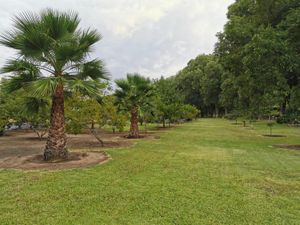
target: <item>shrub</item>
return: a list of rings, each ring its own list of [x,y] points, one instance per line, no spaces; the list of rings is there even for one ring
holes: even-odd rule
[[[288,124],[300,124],[300,112],[299,110],[297,111],[287,111],[286,114],[277,118],[277,122],[281,124],[285,123]]]

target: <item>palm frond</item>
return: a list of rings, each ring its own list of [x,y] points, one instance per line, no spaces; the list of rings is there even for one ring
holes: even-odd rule
[[[80,35],[79,42],[79,46],[81,46],[83,48],[89,47],[93,45],[97,42],[101,40],[102,37],[101,34],[99,34],[97,30],[93,30],[87,29],[86,31],[82,31]]]
[[[17,74],[15,76],[11,76],[8,80],[5,81],[3,85],[4,89],[7,93],[11,93],[20,89],[29,84],[30,82],[35,81],[40,78],[40,70],[33,64],[25,60],[21,60],[15,59],[16,60],[11,60],[7,61],[6,65],[1,69],[1,73],[9,73],[13,72]]]
[[[122,79],[118,79],[120,80],[115,80],[115,82],[117,85],[119,89],[118,91],[121,92],[126,92],[130,90],[131,86],[129,82],[127,81],[129,80]]]
[[[27,114],[36,114],[43,110],[50,105],[49,101],[50,100],[45,98],[29,97],[25,97],[22,108],[24,109],[23,112]]]
[[[77,28],[80,22],[79,18],[77,13],[73,12],[66,13],[62,13],[58,11],[51,9],[47,9],[41,12],[41,22],[46,29],[47,27],[47,35],[51,37],[52,39],[57,40],[61,39],[63,38],[70,33],[74,33]]]
[[[9,73],[14,72],[18,74],[23,73],[29,73],[37,75],[40,74],[39,68],[34,64],[26,60],[20,59],[11,59],[13,60],[8,60],[4,66],[0,69],[0,73]]]
[[[87,79],[89,78],[95,80],[100,79],[104,79],[108,80],[109,79],[109,75],[107,71],[105,69],[103,62],[100,60],[94,59],[94,60],[87,62],[81,65],[80,66],[80,71],[78,75],[79,78],[82,79]]]
[[[83,80],[76,79],[72,80],[66,80],[65,82],[67,91],[68,90],[77,91],[84,95],[94,98],[98,99],[97,98],[101,97],[102,93],[101,91],[105,86],[105,84],[100,82],[99,80]]]
[[[116,99],[116,103],[121,107],[129,109],[133,107],[137,107],[142,106],[153,94],[153,90],[152,92],[153,87],[150,80],[141,76],[142,75],[136,74],[127,74],[127,79],[123,79],[115,81],[118,87],[118,88],[115,92]]]
[[[56,88],[58,84],[64,84],[65,80],[61,77],[47,77],[45,78],[41,78],[38,80],[31,82],[29,85],[25,86],[25,88],[31,96],[36,97],[42,98],[47,97],[52,97],[55,92]]]

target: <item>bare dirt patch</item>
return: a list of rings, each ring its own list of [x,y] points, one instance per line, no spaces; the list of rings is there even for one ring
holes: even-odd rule
[[[10,157],[4,159],[0,161],[0,168],[9,168],[27,170],[54,170],[69,169],[81,167],[85,167],[98,164],[103,163],[109,160],[109,157],[105,153],[101,152],[97,152],[79,153],[71,152],[69,158],[63,161],[47,162],[43,160],[43,156],[41,154],[28,156]]]
[[[273,145],[274,147],[287,149],[294,150],[299,150],[300,152],[300,145],[293,145],[283,144],[279,144],[277,145]]]
[[[133,139],[124,138],[127,134],[126,132],[118,133],[112,133],[104,131],[99,132],[99,135],[104,142],[104,146],[92,135],[87,133],[75,135],[68,134],[68,148],[71,152],[70,159],[66,161],[53,163],[45,162],[42,159],[42,153],[46,143],[46,138],[40,139],[30,130],[26,131],[11,131],[6,133],[5,136],[0,137],[0,168],[34,169],[67,169],[88,166],[97,164],[107,160],[107,156],[105,156],[103,150],[110,148],[117,148],[130,146],[134,143]],[[156,132],[149,132],[146,134],[142,134],[145,139],[157,139],[160,137],[154,134]],[[81,152],[87,152],[85,153],[79,153]]]
[[[122,136],[120,137],[127,139],[134,139],[132,140],[137,139],[151,139],[149,140],[154,139],[160,139],[160,136],[156,135],[149,134],[145,134],[143,135],[139,135],[139,137],[136,137],[138,138],[127,136],[129,135]]]
[[[261,136],[268,137],[287,137],[284,135],[263,135]]]

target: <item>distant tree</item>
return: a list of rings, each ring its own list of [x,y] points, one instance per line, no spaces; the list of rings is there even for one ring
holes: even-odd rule
[[[44,99],[32,97],[27,97],[24,93],[23,97],[22,112],[22,120],[30,124],[31,128],[38,137],[41,140],[48,132],[49,127],[50,123],[49,122],[50,106],[49,99]]]
[[[229,21],[225,24],[223,33],[218,33],[218,42],[216,43],[215,54],[218,58],[224,69],[227,75],[222,77],[221,91],[221,104],[226,107],[227,111],[238,110],[243,114],[253,118],[259,118],[267,116],[276,108],[282,116],[293,107],[293,97],[299,87],[300,77],[300,51],[299,32],[300,24],[299,20],[300,10],[299,0],[283,0],[279,1],[269,0],[261,0],[257,1],[247,0],[242,1],[236,1],[229,7],[227,15]]]
[[[103,67],[103,63],[98,59],[90,60],[87,57],[92,50],[93,45],[101,39],[101,37],[96,30],[82,30],[78,28],[80,20],[77,13],[64,13],[48,9],[41,12],[42,14],[24,13],[14,18],[14,29],[2,35],[0,43],[17,51],[18,58],[8,61],[6,65],[2,68],[2,72],[7,73],[13,73],[8,90],[12,92],[22,88],[36,97],[48,97],[52,98],[49,134],[44,152],[44,159],[49,160],[57,158],[68,158],[68,153],[66,142],[64,112],[64,100],[65,92],[80,91],[86,95],[93,96],[97,96],[101,87],[99,80],[107,77]]]
[[[28,93],[21,89],[12,93],[6,92],[7,85],[10,85],[10,80],[4,80],[0,85],[0,117],[2,121],[6,121],[4,125],[8,127],[13,120],[14,125],[22,125],[22,123],[28,123],[30,127],[35,133],[41,139],[46,135],[49,127],[50,103],[50,100],[46,98],[40,98],[34,97],[28,94]]]
[[[98,128],[103,126],[102,121],[103,116],[101,110],[101,105],[96,99],[85,96],[78,92],[72,94],[72,96],[67,99],[66,104],[66,123],[67,131],[71,133],[76,134],[82,133],[84,129],[88,129],[91,134],[100,142],[102,146],[104,146],[104,142],[100,136],[98,132]]]
[[[157,118],[160,122],[162,122],[164,128],[166,125],[166,120],[170,123],[175,120],[179,119],[181,107],[183,104],[184,97],[179,92],[176,88],[177,86],[177,80],[171,77],[166,79],[162,77],[160,79],[155,81],[154,84],[156,93],[156,97],[154,101],[155,107],[155,114]]]
[[[153,94],[154,94],[152,85],[149,79],[147,79],[138,74],[127,74],[127,79],[121,79],[115,81],[119,89],[115,90],[116,102],[122,110],[127,110],[130,114],[131,118],[130,119],[131,124],[130,127],[129,138],[138,138],[139,136],[138,120],[139,114],[139,110],[142,106],[146,105]]]
[[[200,110],[199,110],[194,106],[186,104],[181,107],[181,117],[186,120],[190,121],[197,118],[199,116]]]
[[[206,66],[204,68],[204,72],[202,77],[201,78],[200,89],[201,95],[203,99],[204,107],[209,109],[207,110],[212,113],[213,116],[218,117],[219,115],[219,111],[221,106],[220,102],[221,84],[221,79],[222,75],[224,72],[222,67],[217,61],[215,58],[212,58],[210,62],[208,62]]]
[[[103,125],[107,124],[111,126],[113,133],[115,133],[117,129],[121,133],[124,129],[128,120],[128,113],[123,111],[119,111],[115,103],[116,102],[116,98],[112,95],[108,95],[103,98],[101,106],[101,113],[102,117],[101,120],[102,120],[101,124]]]
[[[224,108],[225,116],[230,112],[238,107],[238,96],[236,82],[234,78],[230,73],[226,72],[225,72],[222,77],[221,80],[221,92],[219,98],[219,104]]]
[[[189,61],[187,66],[179,72],[175,77],[176,84],[176,88],[180,93],[183,97],[185,104],[190,104],[195,106],[199,109],[201,109],[202,116],[218,116],[222,106],[220,102],[220,98],[222,78],[225,72],[218,60],[218,58],[213,55],[204,55],[202,54],[193,59]]]
[[[147,133],[147,124],[153,122],[155,122],[156,116],[155,118],[156,107],[155,102],[155,98],[151,98],[148,102],[148,104],[146,104],[140,107],[139,116],[139,121],[141,126],[144,125],[145,133]]]

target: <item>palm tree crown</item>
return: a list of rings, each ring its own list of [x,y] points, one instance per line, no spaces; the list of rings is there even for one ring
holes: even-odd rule
[[[103,64],[99,59],[89,60],[89,53],[91,53],[93,45],[101,39],[101,35],[95,30],[82,30],[78,28],[80,20],[77,14],[72,12],[68,13],[63,13],[55,10],[47,9],[38,14],[30,13],[24,13],[14,18],[14,29],[1,36],[0,43],[17,51],[18,57],[8,61],[6,65],[2,68],[2,73],[12,73],[11,79],[6,86],[8,93],[23,88],[30,97],[48,97],[52,98],[49,134],[44,152],[44,158],[47,160],[58,158],[65,158],[69,155],[66,146],[66,141],[64,115],[64,94],[75,90],[87,95],[95,97],[99,96],[99,90],[104,87],[100,79],[107,79]]]
[[[151,97],[153,94],[152,89],[153,91],[153,88],[150,80],[138,74],[127,74],[127,79],[123,79],[117,80],[114,82],[117,84],[118,88],[115,92],[116,100],[120,107],[127,109],[125,110],[129,110],[133,107],[139,107],[146,103],[147,98]]]
[[[92,82],[106,77],[106,73],[102,61],[96,59],[92,60],[88,60],[88,56],[91,51],[94,44],[101,39],[101,35],[95,30],[80,30],[78,27],[80,21],[77,14],[72,12],[68,13],[63,13],[48,9],[39,14],[29,13],[24,13],[14,18],[14,29],[1,36],[0,43],[17,51],[18,57],[8,61],[6,65],[2,68],[2,73],[15,73],[11,80],[8,90],[13,91],[20,88],[25,88],[30,86],[29,90],[35,95],[52,95],[55,89],[58,84],[64,84],[65,90],[76,89],[91,94],[97,94],[97,82]]]

